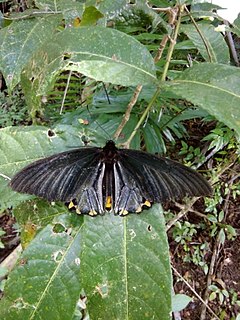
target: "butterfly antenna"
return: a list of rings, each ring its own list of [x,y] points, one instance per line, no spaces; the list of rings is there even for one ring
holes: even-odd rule
[[[109,139],[110,140],[112,140],[112,138],[106,130],[98,121],[99,120],[94,119],[94,121],[97,125],[106,135]],[[91,110],[90,112],[89,107],[87,104],[87,109],[89,113],[89,114],[92,118]]]
[[[106,87],[104,83],[102,82],[103,87],[108,103],[109,104],[111,104],[110,100]]]

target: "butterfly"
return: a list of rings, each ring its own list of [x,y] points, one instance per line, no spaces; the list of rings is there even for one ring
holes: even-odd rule
[[[125,215],[131,212],[139,213],[145,208],[149,207],[154,203],[165,203],[170,200],[179,200],[186,196],[206,196],[211,195],[212,189],[204,177],[192,169],[172,160],[141,151],[128,149],[118,149],[113,141],[109,140],[103,148],[96,147],[80,148],[56,154],[39,160],[25,167],[14,176],[10,183],[11,188],[16,191],[35,195],[51,201],[61,201],[67,203],[69,209],[74,208],[78,214],[87,214],[93,216],[99,214],[103,215],[107,210],[119,215]]]

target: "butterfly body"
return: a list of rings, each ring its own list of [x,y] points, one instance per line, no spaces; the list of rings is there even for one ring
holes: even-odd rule
[[[92,147],[90,148],[81,148],[57,154],[37,161],[24,168],[14,176],[10,183],[12,189],[19,192],[33,194],[51,201],[60,201],[68,203],[69,208],[75,208],[78,213],[93,215],[103,214],[107,211],[112,211],[116,214],[125,215],[130,212],[141,212],[144,206],[150,207],[153,202],[164,203],[169,200],[180,199],[186,196],[202,196],[211,194],[211,188],[205,179],[197,172],[177,162],[164,158],[160,158],[148,153],[140,151],[128,149],[118,149],[113,141],[109,140],[103,148]]]

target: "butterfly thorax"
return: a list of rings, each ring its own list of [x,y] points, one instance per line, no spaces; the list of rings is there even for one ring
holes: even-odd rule
[[[116,148],[115,143],[111,140],[109,140],[103,148],[101,154],[101,161],[108,165],[113,165],[117,160],[118,162],[119,156],[118,149]]]

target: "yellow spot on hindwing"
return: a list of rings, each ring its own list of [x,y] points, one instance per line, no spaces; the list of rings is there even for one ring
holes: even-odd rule
[[[134,212],[139,213],[142,211],[142,205],[140,205],[136,210],[136,211]]]
[[[91,210],[91,212],[90,210],[88,214],[91,216],[96,216],[97,214],[98,213],[94,210]]]
[[[69,210],[70,209],[74,207],[75,209],[75,203],[74,205],[73,201],[71,201],[68,206]]]
[[[128,214],[128,211],[126,209],[122,209],[119,211],[119,215],[120,215],[124,216]]]
[[[81,212],[77,206],[76,208],[76,212],[77,214],[81,214]]]
[[[151,203],[147,200],[142,204],[148,207],[151,207]]]

